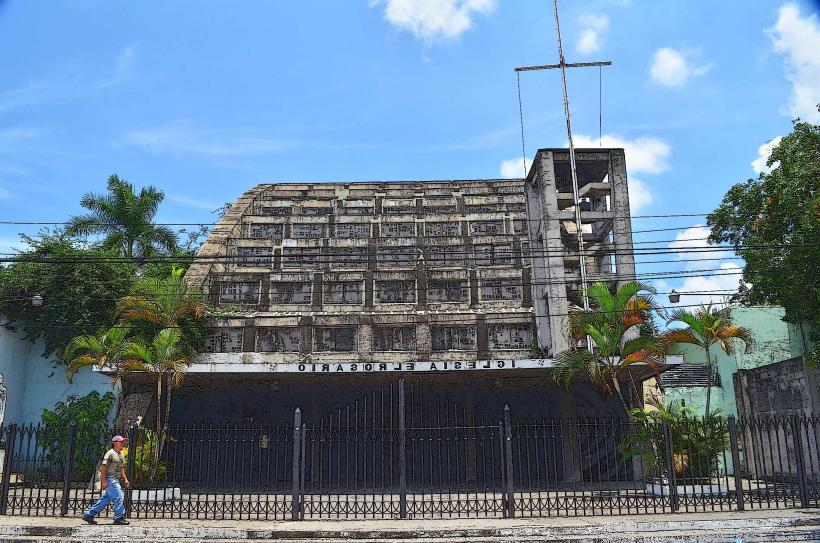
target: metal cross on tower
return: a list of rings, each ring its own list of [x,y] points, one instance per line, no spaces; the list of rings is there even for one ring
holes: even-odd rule
[[[574,211],[577,234],[579,256],[581,285],[584,310],[590,310],[587,289],[586,264],[582,225],[578,183],[575,156],[575,151],[573,142],[569,101],[567,86],[566,68],[605,66],[612,65],[611,61],[572,63],[566,63],[565,61],[560,30],[560,24],[558,12],[558,0],[554,0],[554,13],[559,59],[559,64],[515,67],[515,72],[557,69],[561,69],[563,92],[563,99],[569,147],[570,164],[574,205]]]

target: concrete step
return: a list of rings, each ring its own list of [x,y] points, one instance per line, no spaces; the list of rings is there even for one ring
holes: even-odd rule
[[[196,542],[218,543],[242,540],[248,542],[275,541],[285,543],[352,541],[364,543],[405,543],[409,540],[422,543],[514,543],[556,543],[561,542],[584,543],[656,543],[669,542],[720,543],[741,541],[745,543],[765,543],[807,541],[820,541],[820,511],[791,511],[784,515],[762,515],[758,512],[692,515],[683,514],[634,517],[554,518],[530,519],[480,519],[413,521],[319,521],[291,522],[231,521],[183,521],[136,519],[128,527],[103,524],[88,526],[75,519],[0,517],[0,542],[57,542],[80,541],[84,543],[153,542],[185,543]]]

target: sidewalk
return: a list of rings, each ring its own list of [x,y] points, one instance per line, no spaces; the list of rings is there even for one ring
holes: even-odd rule
[[[110,520],[101,519],[98,526],[87,525],[78,518],[0,517],[0,542],[38,542],[81,541],[85,543],[129,541],[171,541],[179,543],[190,541],[216,542],[241,540],[250,541],[274,540],[283,542],[298,541],[336,541],[385,542],[413,540],[435,542],[485,542],[497,541],[556,542],[563,541],[591,543],[636,541],[650,543],[681,541],[704,543],[735,542],[820,541],[820,509],[762,511],[667,514],[654,516],[509,519],[449,519],[326,521],[238,521],[135,519],[126,527],[110,525]]]

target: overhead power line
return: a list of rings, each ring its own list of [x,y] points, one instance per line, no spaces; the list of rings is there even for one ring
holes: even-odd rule
[[[550,316],[535,313],[531,308],[521,308],[521,311],[513,311],[486,313],[479,313],[467,311],[456,313],[445,311],[439,313],[425,309],[423,316],[428,317],[446,317],[446,321],[429,323],[434,326],[457,324],[471,325],[475,323],[475,315],[483,316],[488,324],[497,324],[493,319],[498,319],[498,323],[508,323],[509,316],[526,314],[534,318],[546,318]],[[18,324],[19,328],[58,329],[88,329],[85,325],[36,324],[32,325]],[[703,304],[677,304],[673,306],[661,306],[645,311],[663,314],[671,309],[702,307]],[[390,323],[374,323],[373,326],[388,326],[419,324],[418,320],[395,320],[391,318]],[[246,319],[246,313],[227,314],[223,313],[217,313],[210,318],[229,319]],[[356,315],[363,316],[386,316],[394,317],[402,313],[386,313],[375,311],[361,311]],[[284,314],[264,313],[264,318],[291,318],[300,314],[291,312]],[[616,311],[606,311],[591,309],[586,313],[606,315],[621,313]],[[740,305],[744,308],[771,309],[777,306],[765,305]],[[123,329],[130,329],[134,327],[126,325],[115,324],[106,328]],[[579,312],[554,313],[552,317],[567,317]],[[403,314],[412,314],[417,312],[410,310]],[[323,324],[314,324],[313,326],[321,328]],[[166,328],[183,328],[178,326],[169,326]],[[331,313],[325,316],[339,316]],[[356,326],[356,324],[349,324],[346,326]],[[333,328],[340,325],[332,325]]]

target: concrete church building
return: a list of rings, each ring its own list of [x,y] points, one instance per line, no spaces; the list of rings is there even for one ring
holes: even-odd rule
[[[581,303],[579,258],[568,149],[541,149],[526,179],[347,183],[283,183],[258,185],[240,196],[204,244],[185,279],[204,289],[221,315],[211,321],[204,353],[197,357],[173,403],[173,424],[212,422],[250,424],[289,419],[298,405],[307,417],[320,416],[388,388],[403,377],[422,403],[431,397],[454,403],[467,420],[497,419],[507,402],[515,415],[541,417],[615,415],[618,401],[605,398],[587,383],[578,383],[570,396],[559,389],[549,377],[552,356],[568,347],[563,332],[568,311]],[[576,152],[588,281],[616,282],[634,277],[626,169],[623,149],[581,149]]]

